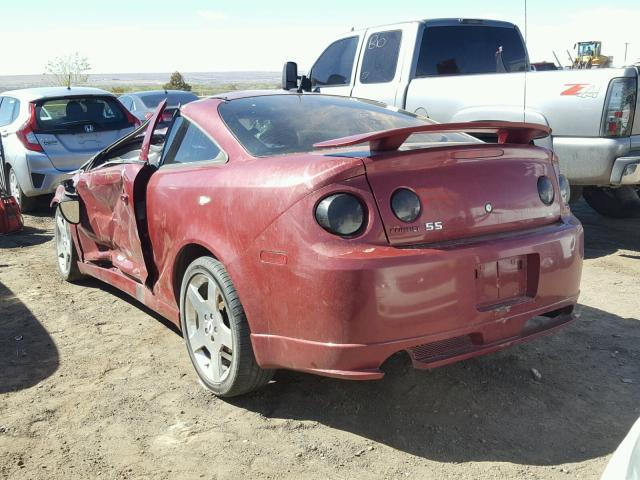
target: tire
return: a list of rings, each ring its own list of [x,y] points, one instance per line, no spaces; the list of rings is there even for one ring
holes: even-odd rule
[[[16,174],[13,167],[8,167],[8,174],[9,192],[16,200],[22,212],[26,213],[33,210],[35,206],[36,202],[36,198],[27,197],[22,190],[20,185]]]
[[[180,321],[183,335],[189,356],[203,385],[220,397],[233,397],[251,392],[267,384],[273,376],[274,370],[263,369],[257,364],[251,343],[249,327],[244,310],[231,280],[224,266],[212,257],[204,256],[193,261],[187,268],[183,277],[180,295]]]
[[[583,194],[583,186],[579,185],[570,185],[570,195],[569,204],[572,205],[576,203],[582,198]]]
[[[57,264],[59,273],[63,280],[70,282],[75,282],[83,278],[78,266],[78,258],[71,234],[71,229],[69,224],[63,217],[58,206],[56,209],[54,220],[54,228]]]
[[[635,187],[625,186],[617,188],[597,187],[590,186],[584,188],[583,195],[587,203],[596,211],[604,216],[615,218],[631,218],[640,217],[640,198]]]

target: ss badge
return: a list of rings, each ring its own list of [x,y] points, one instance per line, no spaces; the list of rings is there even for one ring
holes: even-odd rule
[[[443,222],[441,221],[437,221],[433,222],[429,222],[425,223],[426,232],[427,231],[443,230]]]

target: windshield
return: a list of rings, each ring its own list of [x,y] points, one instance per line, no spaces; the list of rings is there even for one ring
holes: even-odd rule
[[[359,99],[309,94],[298,95],[285,94],[243,98],[220,103],[219,112],[222,118],[232,132],[249,153],[255,156],[266,156],[314,151],[313,144],[338,138],[377,131],[435,123],[430,120],[404,111],[375,102]],[[475,142],[470,136],[463,134],[441,134],[415,134],[410,139],[410,143]]]
[[[83,131],[85,125],[91,125],[91,131],[110,130],[117,130],[131,127],[130,122],[118,101],[112,97],[86,96],[88,97],[77,97],[48,99],[37,103],[35,107],[36,119],[39,132],[54,132],[67,131],[72,132],[76,130]]]
[[[159,93],[139,95],[146,108],[156,108],[162,100],[167,99],[167,106],[172,107],[180,105],[183,105],[198,99],[198,98],[195,94],[188,92],[168,92],[170,93],[159,92]]]
[[[578,44],[578,55],[580,56],[584,56],[597,54],[596,49],[596,43],[594,42],[590,42],[586,43],[582,43]]]

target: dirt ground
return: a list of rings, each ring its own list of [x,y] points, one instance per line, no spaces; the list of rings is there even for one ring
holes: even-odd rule
[[[265,389],[246,397],[222,401],[199,386],[179,333],[164,320],[110,287],[94,280],[78,285],[64,284],[56,275],[52,220],[47,211],[26,218],[27,226],[22,234],[0,237],[0,478],[25,479],[151,478],[156,479],[297,478],[350,479],[354,478],[477,479],[599,478],[609,457],[640,413],[640,221],[606,220],[581,203],[575,210],[586,228],[586,255],[578,322],[559,333],[506,351],[427,372],[413,370],[405,357],[393,357],[385,366],[386,378],[377,382],[348,382],[283,371]],[[530,369],[537,369],[543,378],[535,380]]]

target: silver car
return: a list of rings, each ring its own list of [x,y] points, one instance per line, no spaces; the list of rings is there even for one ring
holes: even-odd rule
[[[162,100],[167,100],[167,108],[165,108],[162,119],[158,125],[158,128],[168,127],[174,113],[178,107],[199,99],[194,93],[180,90],[153,90],[149,91],[131,92],[118,97],[122,104],[135,116],[142,121],[147,120],[153,113]]]
[[[0,154],[4,159],[2,174],[10,192],[17,200],[23,211],[29,211],[34,205],[35,197],[53,192],[59,183],[65,179],[96,153],[131,131],[141,123],[111,93],[96,88],[64,87],[47,87],[7,91],[0,94]]]

